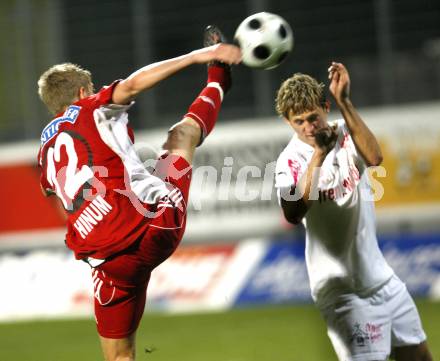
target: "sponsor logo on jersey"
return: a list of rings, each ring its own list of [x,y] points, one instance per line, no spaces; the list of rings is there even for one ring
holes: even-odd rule
[[[343,179],[336,187],[331,187],[327,189],[318,189],[319,195],[318,201],[321,203],[325,202],[329,200],[331,201],[335,201],[344,197],[348,194],[351,194],[355,189],[359,183],[361,177],[359,171],[355,165],[351,166],[350,164],[348,176]]]
[[[66,110],[62,116],[54,119],[43,129],[41,136],[41,145],[45,144],[52,138],[57,134],[60,124],[67,122],[74,124],[78,117],[81,109],[81,106],[71,105]]]

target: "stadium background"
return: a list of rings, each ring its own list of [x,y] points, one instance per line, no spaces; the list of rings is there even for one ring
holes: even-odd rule
[[[3,0],[0,4],[0,41],[2,52],[0,66],[0,202],[0,282],[2,289],[0,300],[0,360],[70,360],[84,352],[83,360],[98,358],[91,311],[90,275],[86,266],[74,261],[63,245],[63,221],[54,203],[48,203],[40,194],[35,160],[40,132],[50,118],[35,93],[38,76],[52,64],[67,61],[78,63],[93,72],[96,89],[128,74],[140,66],[200,47],[202,28],[216,22],[230,38],[242,18],[261,10],[279,13],[293,26],[296,48],[283,65],[272,71],[253,70],[240,66],[234,69],[234,85],[224,104],[217,129],[197,155],[187,236],[179,252],[154,272],[149,295],[148,312],[140,332],[141,346],[154,344],[159,350],[143,358],[197,360],[334,360],[321,319],[310,304],[303,254],[303,229],[289,227],[282,220],[272,188],[273,161],[289,139],[289,129],[273,113],[273,97],[280,82],[294,72],[310,73],[325,82],[328,63],[336,59],[346,64],[351,73],[353,101],[378,137],[384,150],[386,175],[376,176],[384,188],[384,196],[377,204],[380,243],[388,260],[418,300],[427,332],[436,356],[440,357],[438,326],[440,287],[440,2],[436,1],[280,1],[257,0],[237,1],[167,1]],[[193,66],[139,98],[131,116],[141,151],[147,158],[164,141],[167,128],[180,118],[204,81],[204,67]],[[169,311],[222,311],[169,317]],[[46,318],[85,317],[86,321],[41,321]],[[247,175],[247,187],[241,190],[235,182],[240,176]],[[56,333],[61,339],[56,346],[44,340],[53,338]],[[83,347],[76,349],[70,338],[74,336]],[[193,337],[183,337],[189,323]],[[177,341],[164,325],[178,333]],[[221,175],[230,174],[231,182],[225,182]]]

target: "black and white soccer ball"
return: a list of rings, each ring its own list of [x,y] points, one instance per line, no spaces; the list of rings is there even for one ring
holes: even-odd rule
[[[255,68],[272,69],[278,66],[287,56],[292,51],[294,42],[293,33],[290,26],[287,21],[278,15],[267,12],[261,12],[252,15],[243,20],[236,30],[234,40],[241,49],[243,57],[242,60],[245,65]]]

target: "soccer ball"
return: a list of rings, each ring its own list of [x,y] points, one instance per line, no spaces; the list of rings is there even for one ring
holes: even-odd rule
[[[293,48],[293,34],[290,26],[283,18],[278,15],[266,12],[261,12],[250,16],[243,20],[237,29],[233,40],[238,44],[242,51],[243,56],[242,60],[245,65],[255,68],[272,69],[278,66],[286,57]]]

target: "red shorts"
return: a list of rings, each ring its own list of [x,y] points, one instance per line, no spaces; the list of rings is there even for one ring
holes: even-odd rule
[[[151,272],[154,268],[168,258],[175,250],[182,239],[186,223],[186,208],[191,178],[191,168],[184,158],[174,156],[172,161],[173,169],[178,171],[178,176],[174,177],[173,172],[169,172],[169,161],[161,166],[167,174],[163,178],[174,188],[170,194],[157,205],[157,216],[151,222],[144,235],[128,248],[121,252],[110,257],[102,264],[92,269],[95,303],[95,315],[98,332],[101,336],[108,338],[124,338],[136,331],[145,308],[146,292]]]

